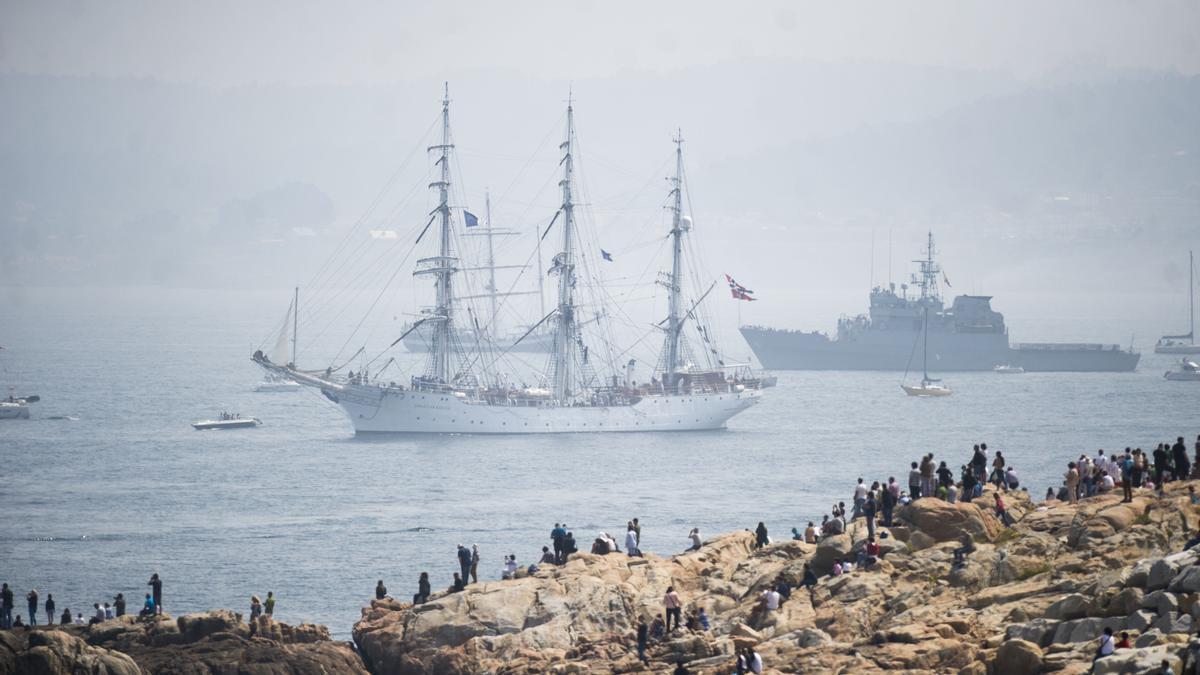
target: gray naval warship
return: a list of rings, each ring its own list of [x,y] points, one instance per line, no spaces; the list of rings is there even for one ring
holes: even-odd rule
[[[928,369],[934,372],[991,370],[1004,367],[1032,372],[1114,372],[1135,370],[1141,354],[1113,345],[1082,343],[1010,343],[1003,315],[990,307],[991,296],[958,295],[947,309],[939,291],[939,280],[946,280],[936,260],[933,236],[930,232],[924,258],[916,261],[919,269],[908,284],[902,284],[898,294],[895,284],[871,290],[869,315],[839,318],[836,338],[823,333],[752,326],[740,326],[741,333],[764,368],[774,370],[908,370],[914,363],[920,368],[919,340],[928,314]]]

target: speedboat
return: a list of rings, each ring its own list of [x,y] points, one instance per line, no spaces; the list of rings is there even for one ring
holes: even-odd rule
[[[195,422],[191,425],[197,430],[224,430],[256,427],[262,423],[259,419],[251,417],[242,418],[239,414],[227,413],[222,413],[219,419],[215,420],[203,420]]]
[[[1188,358],[1183,358],[1181,362],[1179,371],[1167,371],[1164,375],[1165,379],[1173,381],[1200,381],[1200,364]]]
[[[1013,366],[1006,364],[994,366],[993,371],[999,374],[1021,374],[1025,372],[1024,368],[1019,366]]]
[[[39,396],[34,395],[22,397],[15,397],[10,394],[6,399],[0,400],[0,419],[28,419],[30,416],[30,410],[28,404],[36,402],[40,400]]]
[[[951,395],[954,391],[936,380],[927,379],[923,379],[920,385],[906,385],[902,384],[901,387],[909,396],[926,397],[942,397]]]
[[[268,373],[264,379],[255,386],[254,392],[288,392],[300,390],[301,385],[295,381],[278,375],[274,373]]]

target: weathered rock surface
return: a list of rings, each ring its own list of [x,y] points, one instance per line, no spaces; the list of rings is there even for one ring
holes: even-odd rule
[[[659,615],[666,586],[673,585],[685,601],[685,612],[704,606],[713,626],[706,632],[677,631],[650,646],[651,670],[666,670],[682,660],[693,673],[731,673],[735,647],[754,644],[770,672],[877,672],[886,670],[988,674],[1051,672],[1087,673],[1102,629],[1129,630],[1142,649],[1124,650],[1096,672],[1142,672],[1123,669],[1185,658],[1193,616],[1200,615],[1200,567],[1194,554],[1176,554],[1198,521],[1186,499],[1186,484],[1169,484],[1165,499],[1139,494],[1132,504],[1121,504],[1118,495],[1095,497],[1074,506],[1058,503],[1038,511],[1023,494],[1005,497],[1019,522],[1006,529],[992,516],[990,491],[973,504],[949,504],[926,499],[898,510],[891,538],[907,544],[887,551],[875,566],[838,577],[823,576],[814,590],[795,588],[780,610],[768,615],[758,607],[758,593],[781,577],[796,585],[806,561],[824,575],[835,558],[853,558],[866,534],[861,520],[817,546],[789,541],[754,550],[749,532],[715,538],[700,551],[667,558],[580,555],[568,565],[544,570],[529,578],[476,584],[463,593],[437,596],[421,607],[390,601],[372,603],[355,627],[354,638],[372,671],[380,674],[441,673],[622,673],[643,671],[634,654],[636,623]],[[977,542],[965,568],[953,569],[951,552],[964,531]]]
[[[134,675],[180,673],[203,675],[315,675],[329,673],[365,674],[367,670],[350,644],[331,641],[326,627],[310,625],[290,626],[263,617],[256,623],[254,637],[239,615],[228,611],[217,611],[145,622],[129,615],[87,627],[59,626],[0,631],[0,673],[32,673],[48,675]]]

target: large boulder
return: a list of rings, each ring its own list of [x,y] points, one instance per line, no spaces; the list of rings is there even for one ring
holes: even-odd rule
[[[934,498],[918,499],[903,507],[899,514],[901,518],[912,524],[913,528],[931,537],[938,542],[955,541],[965,532],[977,540],[992,541],[1002,528],[997,519],[989,512],[982,509],[973,502],[962,502],[950,503]]]
[[[90,675],[142,675],[142,670],[132,658],[124,654],[88,644],[82,639],[64,631],[50,630],[39,630],[26,633],[20,650],[13,654],[15,668],[8,671],[33,675],[73,675],[77,673],[86,673]],[[5,670],[0,659],[0,671]]]
[[[1017,639],[1011,639],[1005,641],[997,650],[994,665],[994,675],[1027,675],[1039,672],[1042,667],[1043,654],[1041,649],[1038,645],[1028,641]]]
[[[840,534],[824,538],[818,543],[816,551],[810,563],[814,571],[819,575],[829,574],[835,559],[845,560],[851,555],[853,542],[848,534]]]
[[[1048,607],[1044,615],[1046,619],[1059,620],[1070,620],[1086,617],[1093,599],[1077,593],[1068,595],[1056,601]]]
[[[1177,673],[1181,672],[1183,663],[1181,656],[1182,648],[1178,645],[1160,645],[1151,647],[1120,650],[1109,656],[1096,660],[1093,671],[1094,675],[1123,675],[1155,672],[1160,668],[1163,661],[1167,661],[1172,670]]]

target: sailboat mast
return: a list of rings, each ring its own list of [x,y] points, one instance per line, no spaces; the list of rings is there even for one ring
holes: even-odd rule
[[[924,309],[923,322],[923,384],[928,382],[927,361],[928,333],[928,306],[926,305]]]
[[[672,228],[671,232],[673,249],[671,277],[669,281],[669,307],[666,372],[664,376],[664,387],[675,388],[675,376],[681,366],[680,344],[680,336],[682,325],[682,227],[682,136],[680,130],[674,139],[676,146],[676,170],[672,181]]]
[[[294,368],[297,361],[297,342],[298,326],[299,290],[298,285],[295,289],[293,305],[293,317],[292,356],[291,363]]]
[[[498,313],[495,271],[495,265],[492,224],[490,212],[490,192],[485,190],[485,205],[487,252],[487,267],[489,272],[488,291],[491,312],[489,328],[493,335],[497,334],[496,322]]]
[[[1195,344],[1195,328],[1194,305],[1194,290],[1195,286],[1194,261],[1193,251],[1189,251],[1189,333],[1192,343]]]
[[[562,190],[563,238],[562,251],[557,255],[554,266],[559,276],[558,293],[557,330],[554,341],[553,386],[555,399],[565,402],[571,395],[573,361],[575,342],[575,322],[573,296],[575,281],[573,248],[574,244],[574,206],[572,190],[573,178],[573,149],[574,145],[573,104],[569,95],[568,103],[566,139],[559,148],[564,149],[563,168],[563,179],[559,182]]]

